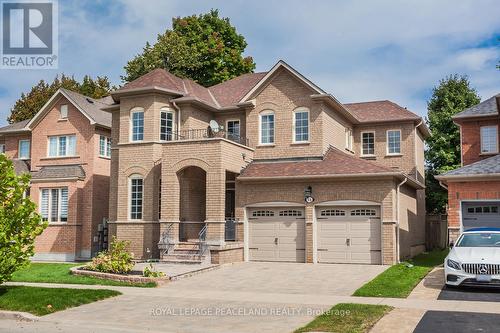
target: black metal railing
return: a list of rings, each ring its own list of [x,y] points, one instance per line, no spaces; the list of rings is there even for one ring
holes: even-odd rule
[[[214,131],[210,128],[205,129],[195,129],[176,131],[168,132],[162,135],[162,140],[167,141],[177,141],[194,140],[198,140],[216,138],[224,138],[237,143],[248,146],[248,139],[244,137],[238,135],[234,133],[229,132],[225,130]]]

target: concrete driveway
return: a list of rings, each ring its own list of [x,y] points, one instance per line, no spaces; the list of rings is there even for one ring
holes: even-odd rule
[[[125,295],[45,316],[38,322],[12,326],[6,321],[0,321],[0,329],[12,332],[51,332],[55,331],[90,332],[103,332],[107,331],[136,332],[142,331],[157,332],[290,332],[308,322],[323,310],[329,308],[322,299],[328,296],[347,296],[363,284],[382,272],[387,267],[366,265],[324,265],[277,263],[239,263],[174,282],[160,288],[120,288]]]

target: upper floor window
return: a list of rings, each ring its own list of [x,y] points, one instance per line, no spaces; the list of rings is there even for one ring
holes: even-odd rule
[[[260,114],[260,144],[273,144],[274,142],[274,127],[275,117],[274,112],[270,111],[265,111]]]
[[[76,156],[76,135],[67,135],[65,136],[50,136],[48,142],[49,140],[48,156],[51,157],[72,156]]]
[[[160,112],[160,140],[165,141],[171,141],[172,139],[174,127],[174,113],[163,108]]]
[[[19,140],[19,144],[18,155],[19,159],[29,159],[30,157],[30,140]]]
[[[294,142],[305,142],[309,141],[309,110],[306,108],[299,108],[294,111]]]
[[[240,121],[238,120],[228,120],[226,124],[227,128],[227,134],[229,139],[238,140],[240,137]]]
[[[388,130],[387,133],[387,154],[390,155],[396,155],[401,154],[401,131],[399,130]]]
[[[68,115],[68,105],[66,104],[60,106],[60,119],[67,119]]]
[[[352,129],[348,128],[347,127],[345,132],[346,136],[346,149],[353,151],[353,136]]]
[[[131,112],[131,141],[142,141],[144,137],[144,113],[142,109],[135,109],[137,110]]]
[[[112,138],[101,135],[100,137],[99,144],[99,155],[102,157],[111,157],[111,139]]]
[[[62,188],[54,188],[46,189],[48,188],[41,189],[40,211],[43,221],[56,222],[67,222],[68,214],[68,190],[67,186]]]
[[[481,153],[497,153],[498,151],[498,127],[496,126],[484,126],[480,128],[481,144]]]
[[[5,144],[0,144],[0,153],[3,153],[1,154],[5,153]]]
[[[130,219],[136,219],[134,220],[142,219],[143,203],[143,189],[144,181],[141,175],[131,175],[130,178]]]
[[[362,148],[362,155],[368,156],[376,154],[375,153],[375,133],[373,132],[362,132],[361,134]]]

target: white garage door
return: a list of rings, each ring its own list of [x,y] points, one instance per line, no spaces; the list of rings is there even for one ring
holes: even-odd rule
[[[257,208],[249,210],[249,259],[255,261],[305,262],[305,222],[304,209],[299,207],[295,208],[267,208]]]
[[[491,202],[462,202],[462,221],[463,229],[466,230],[471,228],[486,227],[500,228],[500,201],[493,201]]]
[[[317,224],[317,258],[319,263],[354,263],[381,264],[381,237],[380,208],[376,206],[361,207],[359,206],[346,207],[336,206],[334,207],[324,207],[318,208],[316,212]]]

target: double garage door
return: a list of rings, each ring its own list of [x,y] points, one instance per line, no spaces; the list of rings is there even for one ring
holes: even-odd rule
[[[462,225],[464,231],[471,228],[485,227],[494,228],[500,228],[500,201],[486,201],[484,202],[473,201],[469,202],[462,202]]]
[[[317,207],[316,214],[317,225],[316,229],[317,257],[319,263],[358,263],[381,264],[381,236],[380,213],[379,207],[337,207]],[[303,207],[267,207],[265,208],[256,208],[248,210],[249,230],[249,259],[255,261],[305,262],[305,215]]]

